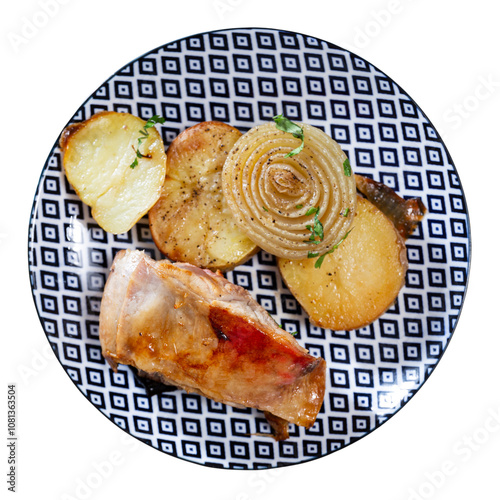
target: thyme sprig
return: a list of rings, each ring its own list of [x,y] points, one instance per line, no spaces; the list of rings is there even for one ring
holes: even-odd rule
[[[343,163],[344,173],[345,176],[350,177],[352,174],[352,170],[349,159],[347,157],[346,159]]]
[[[319,253],[313,252],[308,252],[308,258],[315,258],[319,256],[314,265],[315,268],[320,268],[323,263],[324,260],[327,255],[333,253],[347,237],[349,235],[353,228],[351,228],[342,238],[340,241],[329,250],[320,256]]]
[[[305,242],[316,244],[319,244],[324,238],[324,229],[322,224],[318,217],[320,208],[318,207],[313,207],[308,209],[305,215],[309,216],[314,214],[314,220],[312,225],[310,224],[306,225],[306,229],[310,231],[311,233],[308,240],[305,240]]]
[[[291,157],[296,155],[301,152],[304,146],[304,133],[302,128],[298,125],[287,118],[282,114],[272,117],[278,129],[287,133],[291,133],[295,137],[301,139],[301,144],[296,148],[291,151],[285,155],[285,158]]]
[[[152,155],[142,154],[140,151],[140,147],[144,141],[148,138],[149,134],[148,129],[152,128],[157,123],[163,124],[165,122],[165,118],[164,118],[159,115],[155,115],[146,122],[143,128],[139,130],[140,137],[138,139],[137,147],[133,148],[136,154],[134,161],[130,164],[130,168],[134,169],[138,164],[138,159],[143,158],[150,158]]]

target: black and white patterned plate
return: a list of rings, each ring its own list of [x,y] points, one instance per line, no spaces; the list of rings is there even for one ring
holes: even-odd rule
[[[146,218],[126,233],[116,237],[101,230],[67,182],[61,167],[61,154],[56,142],[45,164],[34,201],[29,234],[29,265],[35,304],[46,335],[65,371],[88,400],[114,423],[133,436],[166,453],[196,463],[226,468],[256,469],[298,463],[329,454],[365,436],[386,421],[415,394],[440,360],[453,332],[462,307],[468,278],[470,246],[468,217],[465,199],[455,167],[434,127],[413,100],[386,75],[360,57],[327,42],[296,33],[266,29],[234,29],[191,36],[153,50],[122,68],[98,88],[68,122],[81,122],[102,109],[129,112],[146,119],[158,113],[167,120],[159,129],[167,146],[184,128],[205,120],[222,120],[244,131],[283,112],[291,120],[307,122],[328,132],[345,150],[355,171],[388,184],[405,197],[421,197],[429,210],[417,232],[407,242],[409,265],[406,283],[396,302],[378,321],[365,328],[349,332],[325,330],[312,326],[292,295],[282,283],[274,257],[263,252],[228,274],[229,279],[245,288],[290,332],[298,331],[297,340],[314,355],[324,357],[328,363],[326,397],[317,421],[310,430],[291,426],[290,439],[280,443],[261,435],[271,431],[261,412],[231,408],[179,390],[149,396],[128,367],[122,366],[114,374],[103,360],[98,339],[98,321],[101,295],[114,253],[121,248],[143,248],[156,258],[162,258],[152,241]]]

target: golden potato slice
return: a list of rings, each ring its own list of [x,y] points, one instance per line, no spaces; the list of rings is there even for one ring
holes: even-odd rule
[[[167,150],[167,174],[160,198],[149,213],[149,218],[152,237],[160,251],[172,260],[188,262],[198,266],[214,270],[227,271],[244,262],[259,249],[237,225],[223,195],[221,175],[223,166],[228,153],[241,134],[238,130],[224,123],[212,121],[201,123],[187,129],[178,135]]]
[[[312,322],[318,326],[335,330],[352,330],[368,325],[376,319],[392,305],[404,283],[407,266],[406,249],[404,241],[388,218],[378,209],[366,199],[359,197],[351,232],[332,254],[326,255],[320,267],[316,268],[317,258],[294,260],[280,258],[278,262],[280,271],[285,282],[291,292],[309,315]]]
[[[141,119],[128,113],[101,112],[81,123],[71,125],[64,130],[59,143],[63,153],[63,164],[67,179],[83,202],[92,207],[92,216],[103,229],[111,233],[117,234],[127,232],[155,204],[159,197],[166,172],[166,156],[162,139],[155,127],[147,128],[147,137],[140,133],[147,123]],[[144,137],[139,150],[143,157],[137,159],[137,165],[133,166],[140,137]]]

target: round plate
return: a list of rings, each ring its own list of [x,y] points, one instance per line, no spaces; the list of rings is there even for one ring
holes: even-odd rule
[[[158,113],[167,121],[158,127],[167,146],[183,129],[205,120],[222,120],[244,131],[281,113],[295,121],[302,121],[323,129],[343,147],[356,173],[367,175],[394,188],[402,197],[421,197],[429,212],[407,244],[409,267],[405,285],[395,303],[381,318],[366,328],[348,332],[327,330],[312,326],[296,301],[283,284],[274,257],[261,251],[250,261],[227,274],[228,279],[244,287],[290,332],[298,331],[297,340],[313,354],[327,360],[326,398],[315,424],[308,430],[290,425],[290,438],[282,443],[262,435],[271,431],[261,411],[237,409],[177,390],[151,395],[127,366],[122,366],[113,374],[101,355],[98,333],[100,301],[110,265],[118,249],[141,248],[157,259],[162,258],[152,241],[146,217],[127,233],[115,236],[102,231],[65,179],[57,141],[45,164],[34,201],[29,238],[30,270],[34,300],[45,334],[69,377],[95,407],[123,430],[163,452],[199,464],[228,468],[254,469],[299,463],[332,453],[370,433],[398,411],[424,383],[443,354],[454,329],[463,304],[468,277],[470,245],[468,216],[465,199],[455,167],[439,135],[418,106],[395,82],[364,59],[327,42],[297,33],[267,29],[233,29],[190,36],[158,48],[126,65],[95,91],[68,122],[79,122],[102,110],[128,112],[147,119]]]

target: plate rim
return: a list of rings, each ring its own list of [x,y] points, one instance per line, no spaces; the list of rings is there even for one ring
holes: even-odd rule
[[[469,287],[472,262],[472,233],[470,215],[464,188],[458,171],[447,146],[438,130],[418,103],[389,75],[364,57],[348,49],[320,37],[288,29],[250,26],[242,26],[202,31],[177,38],[155,47],[135,57],[115,71],[87,96],[73,113],[59,133],[48,153],[38,179],[29,216],[28,225],[27,252],[28,276],[31,295],[42,331],[63,371],[80,393],[104,419],[114,425],[127,435],[152,448],[164,455],[203,467],[207,467],[225,470],[237,470],[254,471],[290,467],[312,462],[339,452],[363,439],[388,422],[405,407],[419,392],[436,370],[447,350],[453,338],[463,310]],[[311,457],[304,457],[298,461],[281,463],[275,458],[276,465],[261,467],[243,467],[225,466],[221,464],[191,460],[181,455],[167,452],[121,427],[92,402],[90,398],[68,373],[59,356],[55,353],[45,327],[36,299],[32,276],[35,271],[32,261],[32,247],[37,245],[33,240],[40,199],[39,195],[43,181],[49,169],[49,162],[52,154],[59,144],[59,138],[63,130],[69,125],[76,122],[72,119],[94,96],[101,87],[116,78],[123,70],[149,55],[157,53],[167,46],[182,42],[193,37],[200,37],[220,33],[233,33],[239,31],[250,31],[254,32],[260,30],[275,33],[288,33],[306,38],[312,38],[328,47],[342,51],[347,55],[360,59],[391,81],[399,90],[418,110],[436,133],[436,141],[440,144],[457,179],[457,187],[462,195],[464,206],[463,216],[466,222],[468,255],[465,264],[466,275],[463,291],[463,298],[453,326],[449,328],[449,335],[437,360],[431,367],[430,373],[425,373],[419,386],[412,390],[412,395],[405,401],[400,403],[399,408],[387,415],[383,422],[377,423],[360,437],[351,436],[349,442],[339,448]],[[60,175],[64,176],[64,170],[62,166]]]

